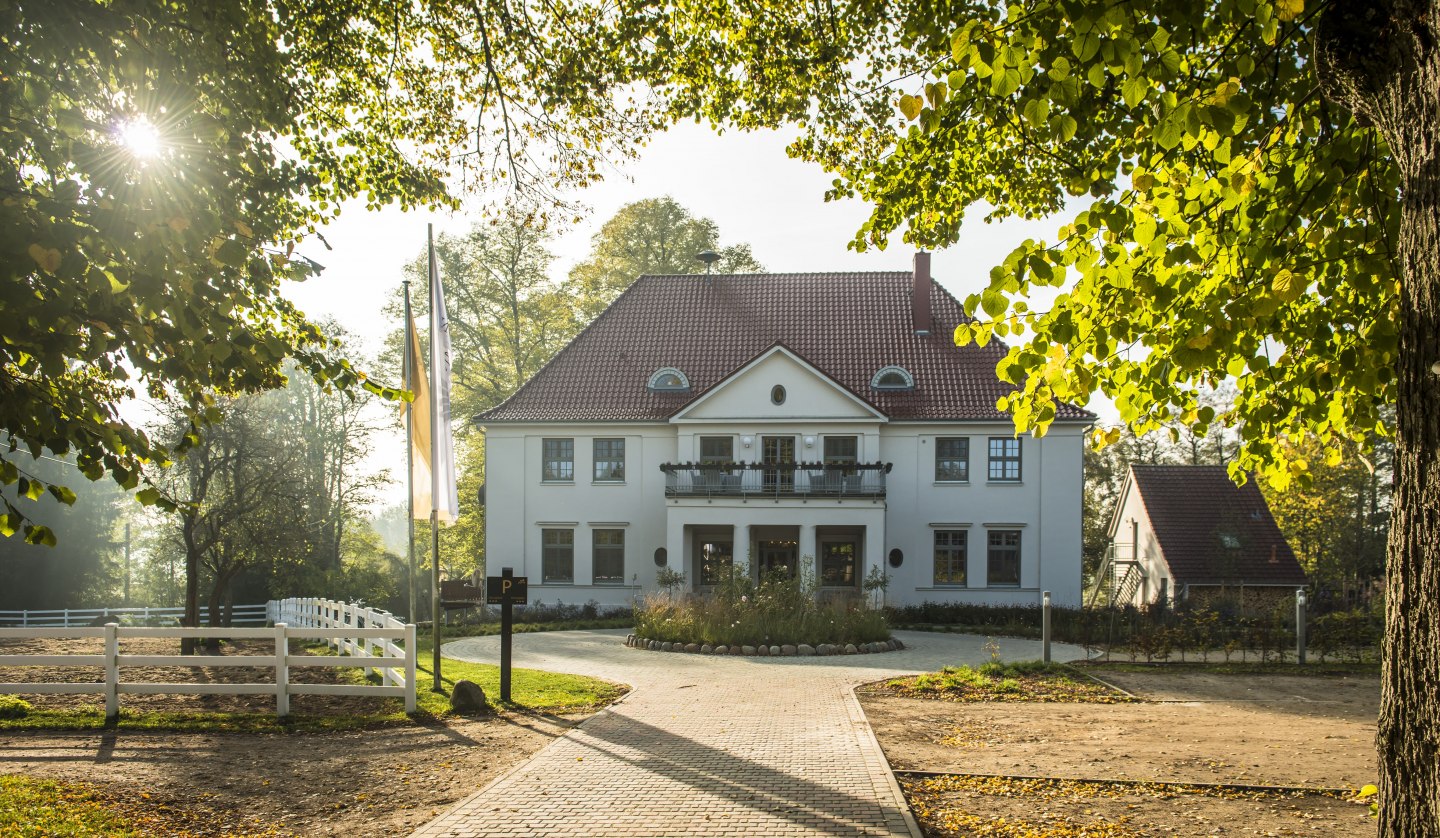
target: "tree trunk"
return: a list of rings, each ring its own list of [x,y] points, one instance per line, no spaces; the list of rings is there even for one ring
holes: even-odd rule
[[[195,516],[186,514],[183,519],[182,531],[185,548],[185,580],[184,613],[180,625],[187,627],[199,627],[199,617],[198,582],[199,578],[199,549],[195,532],[198,522]],[[181,654],[189,655],[194,653],[196,645],[195,638],[181,638]]]
[[[1317,61],[1327,95],[1375,126],[1386,142],[1401,179],[1401,221],[1396,254],[1400,282],[1394,506],[1388,548],[1381,708],[1377,738],[1381,789],[1379,834],[1388,838],[1435,835],[1440,828],[1440,164],[1440,0],[1337,0],[1325,10],[1317,39]]]

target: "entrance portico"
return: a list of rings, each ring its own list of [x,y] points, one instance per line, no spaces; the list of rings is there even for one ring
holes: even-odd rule
[[[685,574],[689,590],[706,590],[728,575],[730,564],[740,567],[746,577],[758,581],[772,571],[813,577],[818,589],[837,593],[846,590],[860,591],[861,582],[874,566],[880,568],[885,548],[885,508],[882,502],[785,502],[678,504],[667,507],[666,553],[669,570]]]

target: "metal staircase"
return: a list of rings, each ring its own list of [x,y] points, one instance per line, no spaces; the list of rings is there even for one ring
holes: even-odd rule
[[[1146,580],[1146,573],[1134,550],[1132,545],[1110,544],[1086,596],[1087,607],[1133,604],[1134,596],[1142,590]],[[1118,558],[1126,554],[1130,558]]]

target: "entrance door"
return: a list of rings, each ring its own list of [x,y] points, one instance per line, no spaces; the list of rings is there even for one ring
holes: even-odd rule
[[[762,441],[762,464],[766,467],[763,473],[764,491],[787,492],[793,491],[794,468],[773,468],[773,466],[793,466],[795,462],[795,438],[791,436],[763,436]]]
[[[762,579],[775,571],[783,571],[788,578],[794,578],[797,570],[797,543],[792,540],[763,540],[758,542],[759,564],[759,572]]]

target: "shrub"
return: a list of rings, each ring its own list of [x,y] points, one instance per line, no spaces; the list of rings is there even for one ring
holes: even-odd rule
[[[735,569],[708,594],[674,598],[668,595],[647,597],[635,612],[636,635],[652,640],[719,645],[841,644],[889,640],[890,632],[883,613],[850,603],[823,604],[816,601],[813,580],[806,578],[789,578],[783,573],[771,575],[756,585],[742,569]]]
[[[33,708],[31,704],[13,695],[0,694],[0,719],[13,719],[25,717]]]

